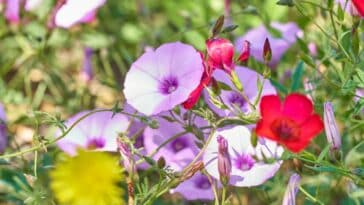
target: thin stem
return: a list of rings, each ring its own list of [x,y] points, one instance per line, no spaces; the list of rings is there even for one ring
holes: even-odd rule
[[[319,200],[306,191],[301,185],[299,188],[299,189],[304,195],[312,201],[321,205],[324,205],[324,203]]]
[[[223,186],[222,193],[221,205],[225,205],[226,195],[226,186]]]

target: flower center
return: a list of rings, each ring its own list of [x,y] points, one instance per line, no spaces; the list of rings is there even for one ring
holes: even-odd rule
[[[241,154],[243,155],[239,155],[235,160],[235,166],[236,168],[241,170],[243,171],[247,171],[251,169],[254,165],[255,164],[255,160],[248,154]]]
[[[104,138],[98,137],[92,137],[94,138],[90,138],[87,143],[87,149],[99,149],[104,147],[106,143]]]
[[[239,93],[234,92],[230,95],[229,100],[229,101],[231,105],[235,105],[241,108],[242,107],[244,106],[246,102],[243,98]]]
[[[279,118],[274,121],[271,126],[271,129],[276,136],[283,140],[287,140],[291,141],[299,137],[300,135],[300,129],[298,125],[293,120],[286,118]]]
[[[209,181],[208,181],[207,177],[201,176],[199,176],[195,181],[196,188],[197,186],[200,189],[210,189],[211,186]]]
[[[173,76],[169,76],[169,77],[164,78],[160,83],[159,89],[162,94],[167,95],[175,91],[178,87],[178,82],[177,78]]]
[[[186,140],[181,138],[179,138],[175,140],[171,143],[172,149],[172,150],[176,153],[184,149],[188,146],[188,144]]]

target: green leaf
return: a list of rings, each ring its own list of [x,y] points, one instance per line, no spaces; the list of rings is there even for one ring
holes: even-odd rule
[[[270,80],[271,84],[280,92],[285,93],[283,94],[288,94],[288,90],[286,89],[284,85],[280,84],[278,81],[271,79]]]
[[[293,7],[294,5],[294,4],[293,0],[280,0],[275,4],[279,5]]]
[[[303,68],[304,70],[304,64],[301,60],[301,62],[299,62],[295,69],[294,74],[293,72],[292,78],[291,91],[293,92],[299,89],[301,84],[302,84],[302,77],[304,72]]]
[[[228,33],[234,31],[237,27],[238,29],[238,25],[230,25],[226,27],[220,32],[224,33]]]
[[[317,159],[316,162],[319,163],[323,160],[325,156],[327,156],[328,151],[329,153],[330,145],[327,145],[320,154]]]

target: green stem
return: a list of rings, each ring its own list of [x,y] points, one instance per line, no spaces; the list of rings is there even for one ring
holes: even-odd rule
[[[226,186],[224,186],[222,190],[222,194],[221,205],[225,205],[226,195]]]
[[[316,203],[321,204],[319,205],[324,205],[324,203],[319,200],[306,191],[301,185],[299,188],[299,189],[303,194],[313,202]]]

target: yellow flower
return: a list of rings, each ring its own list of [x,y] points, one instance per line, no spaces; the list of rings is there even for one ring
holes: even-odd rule
[[[101,152],[89,152],[80,150],[77,156],[72,157],[67,156],[57,164],[55,169],[51,173],[51,187],[56,197],[60,204],[75,205],[119,205],[124,204],[122,197],[122,189],[117,184],[122,178],[121,169],[118,164],[118,159],[111,156],[107,153]]]

